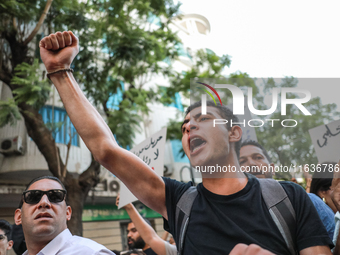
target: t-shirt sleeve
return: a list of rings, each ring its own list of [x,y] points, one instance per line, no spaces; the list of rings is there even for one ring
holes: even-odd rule
[[[171,244],[167,242],[165,242],[166,255],[177,255],[177,251],[176,246]]]
[[[168,220],[167,220],[163,218],[164,224],[164,229],[174,235],[175,227],[175,219],[176,207],[177,203],[182,195],[189,187],[193,185],[192,182],[186,183],[179,182],[173,179],[172,179],[164,177],[163,178],[165,184],[166,202],[166,206],[167,210]]]
[[[295,210],[296,216],[296,237],[297,243],[296,243],[298,251],[300,251],[306,248],[314,246],[328,246],[332,249],[333,245],[323,224],[312,202],[308,196],[306,192],[301,186],[296,184],[292,182],[281,182],[281,183],[287,194]]]
[[[322,222],[326,229],[328,234],[331,239],[333,238],[335,226],[334,215],[333,211],[331,210],[329,206],[322,201],[318,196],[312,193],[308,193],[307,195],[308,195],[315,207]]]

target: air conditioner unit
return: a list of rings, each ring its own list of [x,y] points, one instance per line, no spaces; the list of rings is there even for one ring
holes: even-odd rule
[[[19,136],[14,136],[16,137],[4,138],[0,139],[0,153],[1,153],[5,155],[12,155],[14,154],[19,155],[23,155],[24,153],[24,149],[22,143],[22,138]]]

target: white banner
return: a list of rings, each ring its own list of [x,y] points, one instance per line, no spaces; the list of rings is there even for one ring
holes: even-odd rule
[[[166,133],[167,129],[164,128],[159,131],[136,146],[132,149],[130,151],[136,155],[141,159],[151,168],[155,171],[157,175],[162,176],[164,168],[164,154],[166,138]],[[121,181],[120,191],[119,208],[123,207],[127,204],[138,200],[128,189]],[[138,183],[135,184],[138,185]]]

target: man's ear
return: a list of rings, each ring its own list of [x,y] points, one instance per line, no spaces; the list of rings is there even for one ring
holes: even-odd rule
[[[242,130],[240,126],[232,126],[232,127],[229,131],[229,140],[230,144],[232,142],[238,142],[242,137]]]
[[[14,242],[12,240],[8,241],[7,251],[8,250],[10,250],[13,246]]]
[[[67,206],[66,211],[66,218],[68,222],[71,218],[72,210],[70,206]]]
[[[22,223],[22,214],[21,209],[16,209],[14,217],[15,221],[16,226],[17,225],[21,225]]]

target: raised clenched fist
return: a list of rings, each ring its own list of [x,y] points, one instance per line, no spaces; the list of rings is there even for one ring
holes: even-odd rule
[[[52,72],[63,69],[69,68],[74,58],[79,51],[79,47],[78,38],[70,31],[65,31],[63,32],[58,32],[45,37],[39,42],[40,52],[41,58],[48,72]]]

